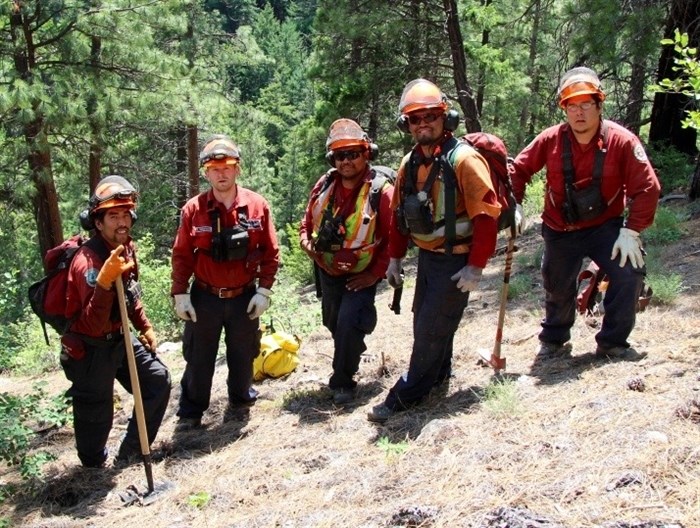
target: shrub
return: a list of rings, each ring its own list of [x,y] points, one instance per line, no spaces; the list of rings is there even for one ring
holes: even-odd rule
[[[681,226],[681,222],[687,218],[687,212],[679,213],[669,208],[661,206],[657,209],[654,222],[651,227],[644,231],[643,236],[645,243],[661,245],[666,244],[679,240],[683,234]]]
[[[694,169],[687,155],[677,150],[672,146],[649,146],[648,150],[649,157],[655,169],[662,186],[662,194],[669,194],[675,191],[683,191],[687,188]]]
[[[69,419],[69,403],[63,394],[49,398],[46,394],[43,384],[36,384],[32,393],[25,396],[16,396],[5,393],[0,393],[0,459],[4,460],[10,466],[19,466],[20,474],[24,480],[41,477],[41,466],[55,457],[49,453],[40,451],[35,453],[30,453],[32,441],[37,437],[38,431],[64,425]]]
[[[652,302],[655,304],[667,305],[672,304],[682,291],[683,287],[682,277],[675,273],[661,273],[649,273],[646,280],[653,290]]]

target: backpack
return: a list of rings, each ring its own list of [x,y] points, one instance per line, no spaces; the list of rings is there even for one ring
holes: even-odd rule
[[[577,293],[576,303],[577,311],[582,315],[594,315],[603,313],[603,307],[602,302],[609,283],[609,279],[607,275],[601,272],[595,262],[591,261],[586,269],[579,273],[577,283]],[[638,298],[636,308],[636,312],[643,312],[650,303],[653,292],[652,288],[645,282],[643,282],[642,289]]]
[[[274,326],[271,325],[265,329],[268,332],[261,338],[260,345],[260,351],[253,364],[253,377],[255,381],[261,381],[267,377],[274,378],[278,378],[289,374],[295,370],[299,363],[298,351],[300,347],[301,341],[299,337],[283,331],[275,331]]]
[[[106,260],[109,254],[103,244],[95,238],[87,239],[80,235],[74,235],[46,253],[44,260],[46,275],[41,279],[30,286],[28,290],[28,297],[32,309],[41,321],[45,339],[48,346],[49,342],[46,325],[50,326],[60,335],[64,334],[72,322],[65,314],[68,276],[69,267],[76,253],[83,245],[87,245]]]
[[[481,132],[473,132],[460,137],[457,141],[466,143],[476,150],[487,161],[490,171],[491,181],[501,208],[501,212],[498,221],[498,231],[515,227],[515,216],[516,202],[513,192],[510,174],[512,167],[512,161],[508,156],[506,147],[502,139],[492,134]],[[456,153],[456,146],[448,155],[448,159],[451,166],[453,165]]]

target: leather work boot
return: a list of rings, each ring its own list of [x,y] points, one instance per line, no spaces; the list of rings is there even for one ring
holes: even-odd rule
[[[633,347],[604,347],[598,344],[595,354],[598,359],[618,359],[634,361],[642,359],[647,356],[647,352],[637,352]]]
[[[333,403],[336,405],[343,405],[351,403],[354,399],[354,390],[349,388],[341,388],[333,390]]]
[[[200,428],[201,426],[201,418],[191,417],[180,417],[175,427],[175,432],[182,432]]]
[[[540,347],[535,358],[540,360],[547,359],[554,359],[570,357],[572,348],[571,343],[568,342],[563,344],[540,341]]]
[[[384,404],[380,404],[375,406],[368,412],[367,419],[372,422],[379,423],[385,423],[394,412]]]

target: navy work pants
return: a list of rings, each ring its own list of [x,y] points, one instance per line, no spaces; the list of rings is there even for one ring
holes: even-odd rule
[[[324,326],[329,329],[333,337],[334,343],[333,373],[329,381],[330,389],[353,388],[357,385],[353,378],[358,370],[361,355],[367,348],[364,341],[366,335],[371,334],[377,323],[377,314],[375,306],[376,284],[358,291],[351,291],[346,288],[346,284],[351,275],[331,276],[320,269],[322,297],[322,317]]]
[[[400,410],[418,402],[426,396],[433,387],[445,381],[450,376],[454,336],[468,302],[469,294],[460,291],[451,277],[465,266],[465,255],[448,255],[423,250],[419,251],[417,278],[413,306],[413,322],[414,342],[408,372],[401,377],[391,389],[384,404],[392,410]]]
[[[123,337],[112,341],[84,338],[85,355],[80,361],[65,355],[61,355],[61,364],[67,379],[73,383],[67,393],[72,399],[75,436],[78,455],[84,466],[97,467],[107,459],[106,445],[113,421],[113,395],[115,378],[131,395],[132,389]],[[154,441],[166,410],[171,388],[169,372],[163,363],[132,335],[132,340],[144,410],[149,445]],[[132,413],[123,442],[138,450],[140,444],[136,420]]]
[[[634,269],[628,260],[624,267],[619,266],[620,259],[611,260],[612,249],[622,226],[623,218],[614,218],[599,226],[568,232],[557,232],[543,225],[542,232],[545,246],[541,269],[545,291],[545,314],[539,339],[544,342],[562,344],[569,341],[576,313],[577,280],[584,258],[588,257],[598,265],[601,272],[609,276],[609,285],[603,301],[604,313],[601,329],[596,336],[597,344],[603,347],[629,347],[628,338],[635,324],[637,302],[646,272],[646,268]]]
[[[233,406],[252,404],[255,400],[258,392],[252,388],[253,374],[253,362],[260,350],[260,332],[258,319],[251,320],[247,313],[248,304],[255,293],[255,288],[250,288],[234,298],[223,299],[201,289],[195,284],[191,290],[191,301],[197,315],[197,322],[186,321],[183,337],[183,356],[187,363],[181,382],[181,392],[177,416],[185,418],[200,418],[210,405],[211,390],[221,334],[225,331],[226,358],[228,369],[227,385],[229,404]]]

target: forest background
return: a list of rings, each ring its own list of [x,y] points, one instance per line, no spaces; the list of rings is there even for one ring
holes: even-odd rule
[[[397,107],[402,87],[417,76],[435,80],[464,119],[457,133],[482,130],[501,135],[514,156],[541,130],[564,119],[554,97],[561,73],[580,64],[597,70],[607,93],[604,114],[641,136],[662,183],[663,203],[657,216],[656,235],[665,238],[664,223],[678,214],[666,206],[672,196],[700,196],[700,169],[697,146],[699,75],[696,55],[682,55],[700,43],[700,3],[695,0],[495,0],[387,0],[383,2],[335,0],[7,0],[0,9],[0,376],[46,375],[58,369],[55,336],[47,348],[40,325],[28,306],[26,288],[43,274],[41,257],[47,250],[80,230],[78,216],[100,176],[118,173],[139,186],[141,195],[135,231],[146,307],[161,340],[178,340],[181,329],[170,300],[170,252],[182,204],[205,187],[197,164],[200,145],[212,133],[227,133],[241,145],[243,163],[240,183],[263,194],[271,205],[282,248],[282,263],[269,316],[300,335],[310,332],[321,324],[317,305],[299,304],[299,293],[313,281],[310,263],[298,247],[296,231],[312,185],[328,167],[324,159],[326,134],[331,121],[344,116],[358,121],[381,148],[376,163],[396,167],[412,140],[396,129]],[[0,394],[0,459],[20,466],[23,478],[36,478],[45,459],[25,457],[33,431],[18,426],[13,412],[29,412],[54,396],[40,391],[27,400]],[[649,258],[649,279],[660,302],[665,298],[662,280],[675,277]],[[524,209],[534,218],[541,207],[541,181],[530,187]],[[68,419],[64,403],[55,421]],[[653,85],[664,85],[671,93],[655,92]],[[2,489],[0,503],[12,492]]]
[[[554,95],[562,72],[581,64],[597,70],[607,93],[604,114],[641,136],[661,179],[664,195],[680,192],[698,195],[697,128],[685,126],[690,112],[697,111],[697,99],[690,93],[656,93],[650,86],[660,83],[676,89],[688,83],[678,70],[679,48],[660,42],[686,33],[680,44],[696,48],[700,39],[700,3],[695,0],[530,0],[526,1],[402,0],[373,1],[319,0],[92,0],[12,0],[0,4],[0,218],[0,373],[34,373],[58,368],[53,347],[46,347],[40,327],[28,306],[26,288],[43,274],[41,255],[80,229],[78,215],[99,178],[108,174],[121,174],[140,188],[139,221],[134,232],[138,243],[147,310],[161,339],[178,339],[180,328],[169,298],[169,257],[181,205],[204,188],[197,161],[202,141],[212,133],[228,133],[242,148],[241,184],[261,193],[270,202],[282,248],[282,263],[271,314],[303,333],[319,325],[318,310],[300,309],[295,292],[312,282],[311,264],[298,247],[296,231],[312,185],[327,168],[324,158],[326,133],[331,121],[344,116],[358,121],[381,148],[378,163],[395,167],[412,142],[395,127],[399,96],[405,83],[420,76],[435,81],[464,118],[458,133],[481,130],[501,135],[514,156],[541,130],[563,120]],[[525,211],[535,215],[541,204],[528,197]]]

